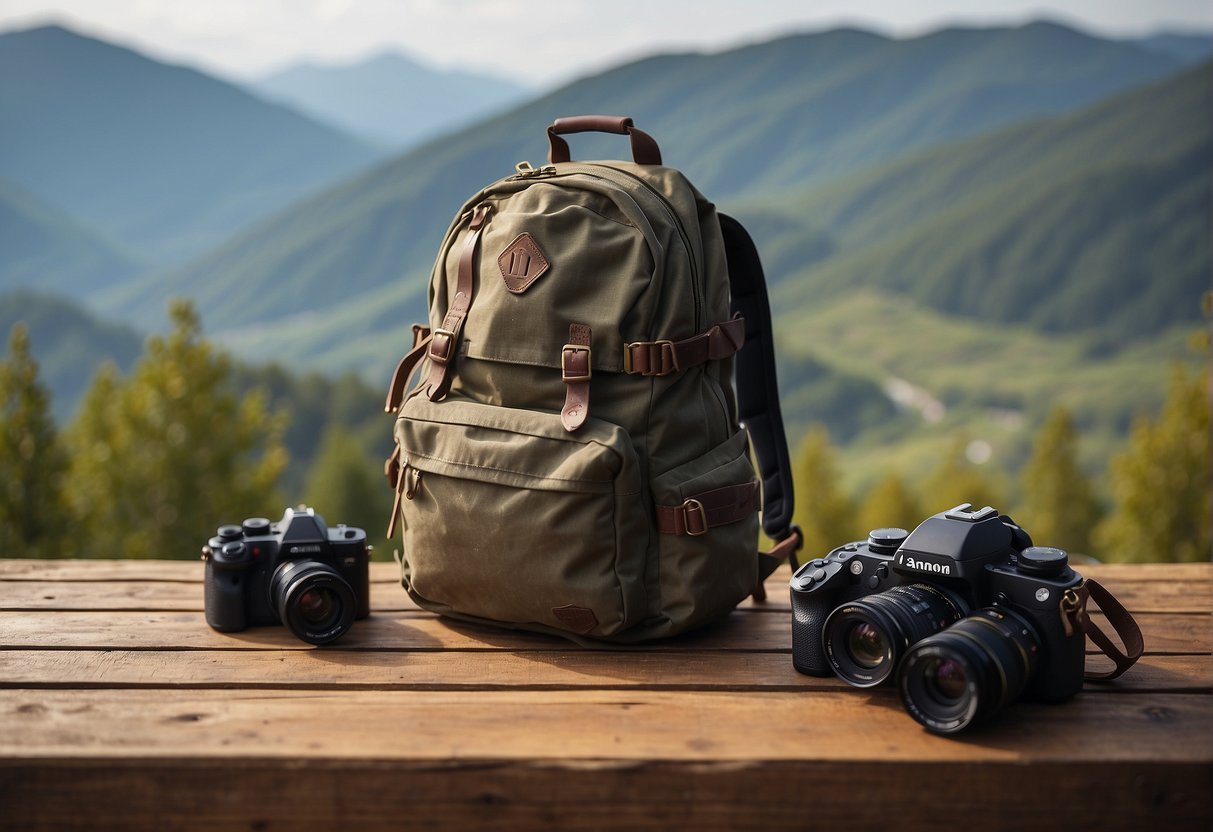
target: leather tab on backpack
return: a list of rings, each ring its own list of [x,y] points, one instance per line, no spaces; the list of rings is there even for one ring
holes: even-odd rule
[[[592,375],[591,327],[580,324],[571,324],[569,328],[569,342],[563,346],[561,356],[562,379],[566,385],[566,398],[561,414],[562,423],[567,432],[574,432],[584,424],[589,412],[589,385]]]
[[[706,533],[710,528],[740,521],[758,511],[759,495],[759,484],[756,479],[743,484],[723,487],[689,497],[680,506],[656,506],[658,532],[665,534],[698,536]]]

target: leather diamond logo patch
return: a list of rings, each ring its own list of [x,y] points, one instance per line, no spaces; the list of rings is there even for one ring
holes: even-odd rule
[[[520,294],[525,291],[543,274],[549,269],[550,264],[534,239],[529,233],[524,232],[517,237],[498,258],[498,263],[508,290],[513,293]]]

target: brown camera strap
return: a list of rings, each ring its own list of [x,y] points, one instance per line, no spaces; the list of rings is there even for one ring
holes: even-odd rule
[[[1107,681],[1117,678],[1130,668],[1144,653],[1144,641],[1140,628],[1131,614],[1107,589],[1092,579],[1087,579],[1075,590],[1078,600],[1067,619],[1077,625],[1103,653],[1113,661],[1115,667],[1108,671],[1087,671],[1083,676],[1088,681]],[[1088,600],[1094,601],[1124,645],[1124,651],[1102,630],[1092,620],[1086,610]]]

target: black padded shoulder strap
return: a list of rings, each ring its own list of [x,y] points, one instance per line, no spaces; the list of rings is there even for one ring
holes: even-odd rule
[[[724,214],[718,214],[726,251],[732,297],[732,312],[745,318],[745,344],[735,357],[740,421],[747,430],[753,445],[762,482],[763,502],[762,526],[765,533],[778,542],[800,532],[792,526],[794,500],[791,467],[779,400],[770,310],[764,274],[756,247],[748,233],[738,221]],[[790,558],[795,565],[794,552]]]

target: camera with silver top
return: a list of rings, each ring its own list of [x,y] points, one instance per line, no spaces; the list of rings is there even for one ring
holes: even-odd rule
[[[205,566],[205,611],[207,623],[217,631],[234,632],[253,626],[282,624],[303,641],[319,645],[337,640],[349,629],[353,621],[369,615],[369,564],[372,547],[368,546],[364,529],[340,525],[331,529],[313,509],[301,506],[297,509],[287,508],[280,522],[272,523],[266,518],[248,518],[240,525],[223,525],[201,550]]]

